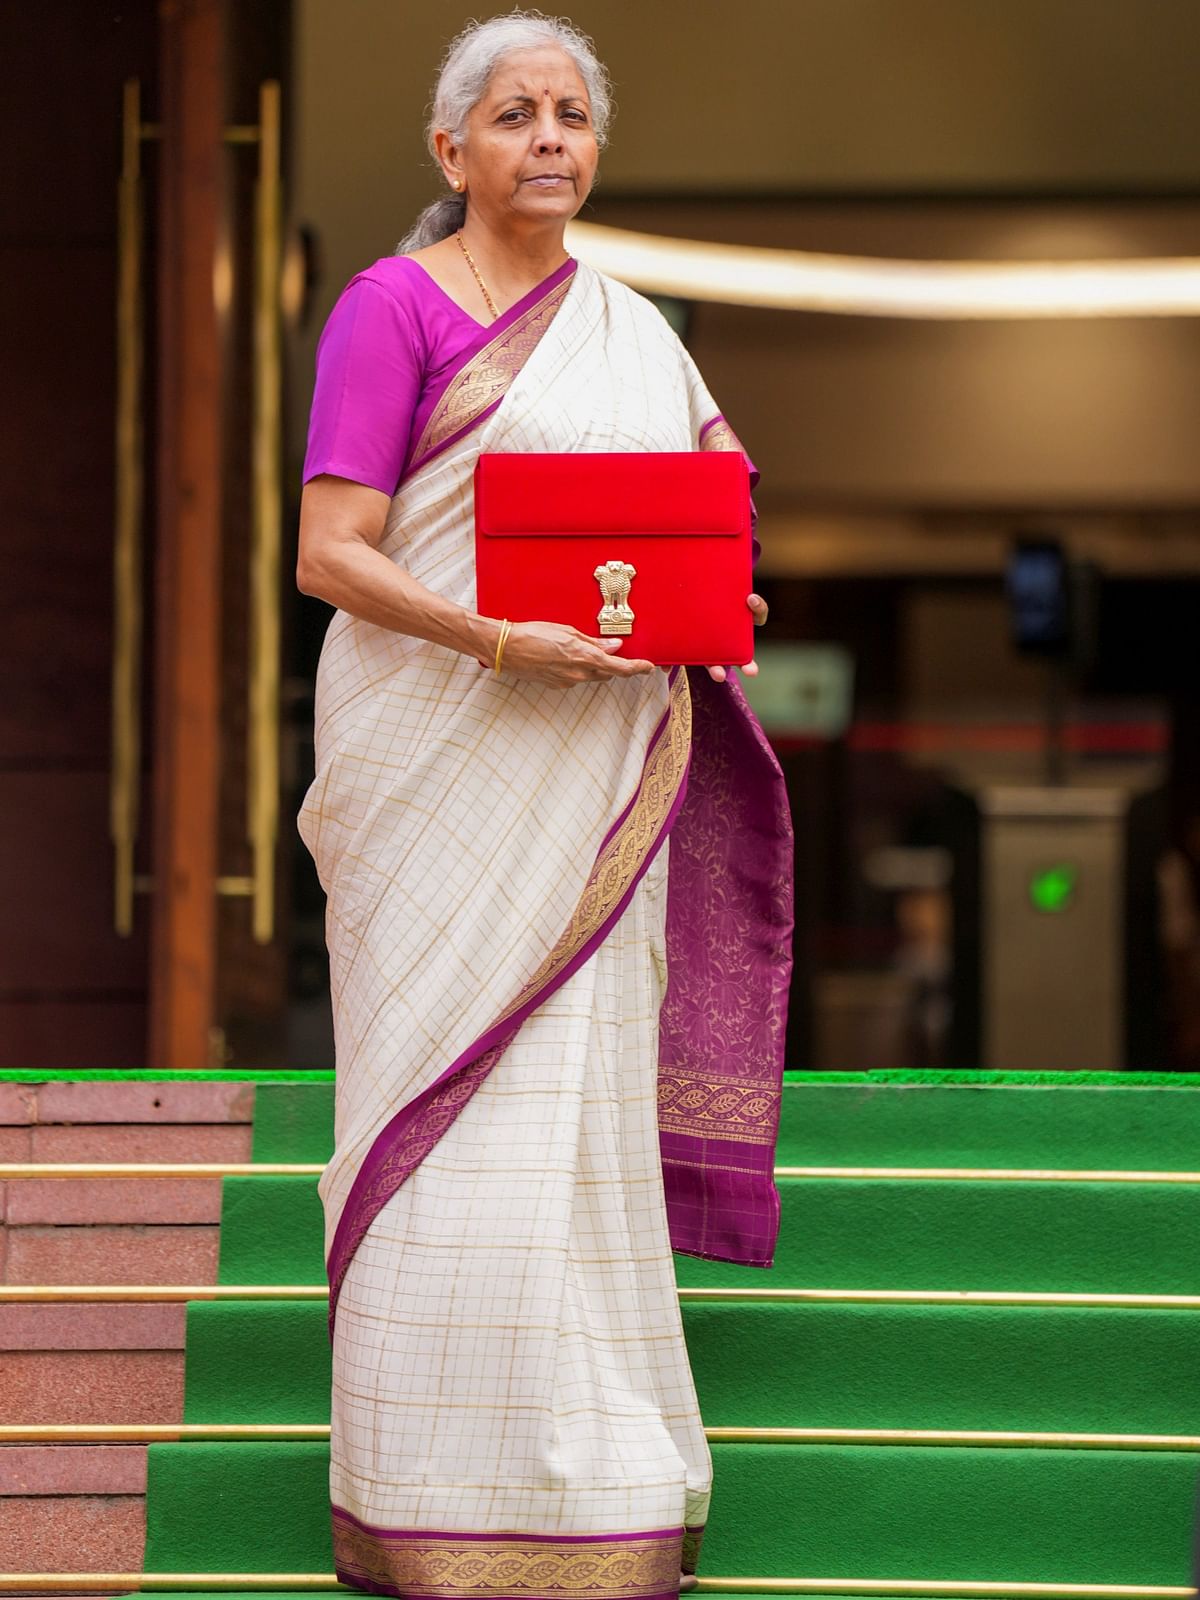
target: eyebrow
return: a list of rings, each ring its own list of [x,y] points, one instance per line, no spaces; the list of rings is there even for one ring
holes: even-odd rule
[[[531,106],[537,104],[537,97],[527,94],[516,94],[505,97],[500,104],[517,104]],[[563,105],[572,103],[581,106],[586,106],[586,101],[581,97],[571,94],[557,97],[556,104]]]

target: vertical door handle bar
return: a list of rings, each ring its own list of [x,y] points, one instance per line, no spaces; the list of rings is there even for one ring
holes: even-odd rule
[[[253,511],[250,571],[250,644],[248,743],[248,833],[252,856],[252,924],[255,941],[267,944],[275,934],[275,862],[279,823],[281,648],[280,603],[282,507],[282,365],[280,299],[282,260],[281,134],[280,83],[268,80],[260,86],[255,233],[253,432]]]
[[[140,83],[134,78],[124,83],[122,113],[122,164],[118,187],[117,287],[116,322],[117,350],[115,449],[114,603],[111,699],[110,831],[114,852],[114,923],[117,933],[127,937],[133,930],[134,855],[139,823],[140,777],[140,719],[143,605],[142,565],[143,461],[143,344],[141,142],[147,133],[141,122]]]

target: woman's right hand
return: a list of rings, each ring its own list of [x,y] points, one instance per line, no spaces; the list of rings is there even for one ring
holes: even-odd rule
[[[502,656],[501,676],[511,675],[557,687],[566,687],[584,682],[641,675],[655,670],[652,662],[619,656],[622,639],[589,636],[570,626],[545,622],[512,624]],[[491,670],[492,662],[479,662]]]

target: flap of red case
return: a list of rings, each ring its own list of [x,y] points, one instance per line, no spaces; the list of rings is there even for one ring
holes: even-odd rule
[[[487,537],[593,535],[599,533],[653,533],[657,535],[746,535],[750,525],[749,476],[745,456],[736,452],[528,453],[480,453],[475,471],[476,528]]]

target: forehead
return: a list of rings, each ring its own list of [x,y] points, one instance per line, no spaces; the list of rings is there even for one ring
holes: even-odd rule
[[[555,44],[511,52],[499,61],[489,81],[485,99],[489,101],[517,96],[541,97],[548,90],[555,99],[572,98],[589,101],[586,85],[575,63],[569,55]]]

